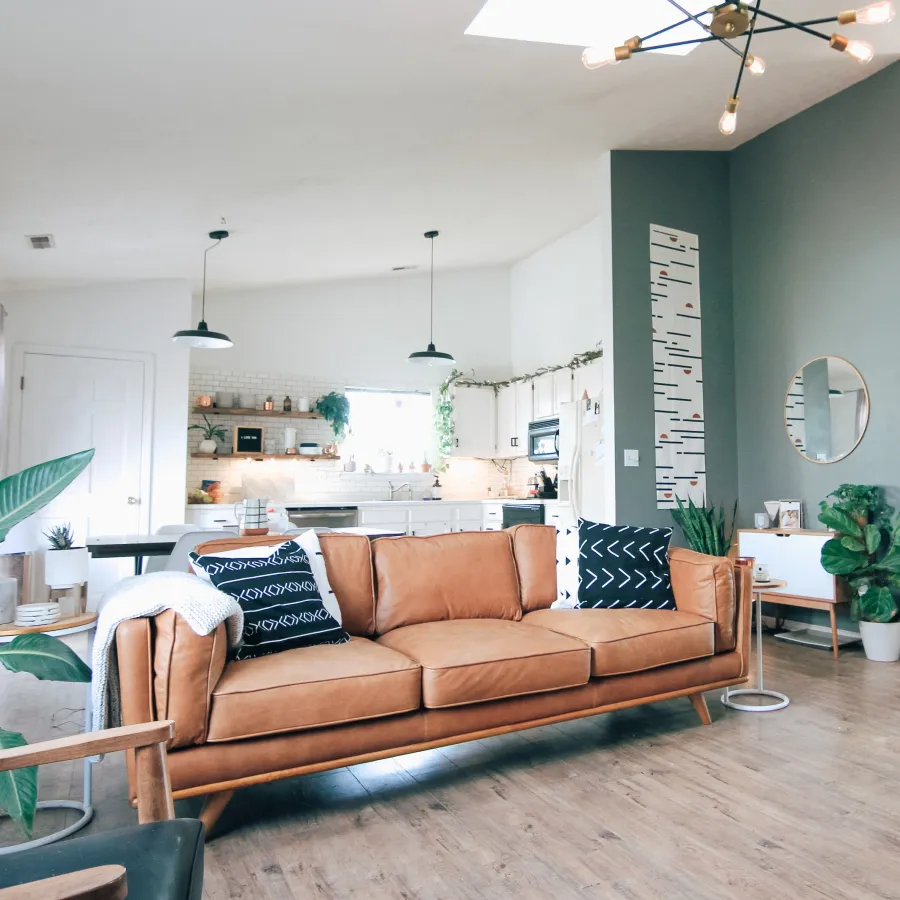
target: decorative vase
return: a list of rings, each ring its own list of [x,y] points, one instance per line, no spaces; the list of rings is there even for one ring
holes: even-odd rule
[[[10,624],[15,621],[18,590],[18,583],[16,579],[11,577],[0,576],[0,625]]]
[[[48,550],[45,556],[45,583],[50,587],[56,589],[64,589],[85,583],[88,579],[89,554],[87,548],[80,547],[63,550]]]
[[[217,445],[215,440],[207,439],[200,442],[198,449],[200,453],[214,454],[217,450]]]
[[[196,406],[202,408],[211,408],[213,405],[213,401],[211,396],[207,395],[202,395],[197,398]]]
[[[860,633],[867,658],[872,661],[885,662],[895,662],[900,660],[900,621],[885,623],[859,621]]]

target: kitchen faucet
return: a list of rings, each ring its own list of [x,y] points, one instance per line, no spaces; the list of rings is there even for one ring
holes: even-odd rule
[[[406,482],[396,487],[390,481],[389,484],[390,499],[393,500],[396,493],[406,488],[408,492],[410,501],[412,498],[412,490],[409,482]]]

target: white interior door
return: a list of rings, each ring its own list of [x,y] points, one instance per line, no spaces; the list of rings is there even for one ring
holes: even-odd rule
[[[96,452],[90,467],[65,491],[30,521],[30,531],[45,530],[50,524],[72,522],[79,545],[90,535],[146,532],[149,511],[142,503],[142,486],[148,482],[149,459],[144,459],[144,430],[145,364],[142,360],[93,357],[28,351],[23,354],[20,424],[16,464],[18,470],[57,457],[93,447]]]

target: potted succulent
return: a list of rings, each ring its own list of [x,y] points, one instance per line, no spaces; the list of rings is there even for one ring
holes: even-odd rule
[[[89,553],[86,547],[74,547],[74,532],[70,523],[65,524],[53,526],[49,531],[44,533],[49,542],[49,549],[45,558],[45,583],[50,587],[56,589],[65,589],[86,583],[88,576]]]
[[[695,505],[689,496],[687,506],[676,496],[677,509],[671,510],[673,519],[681,528],[691,550],[704,554],[724,557],[729,555],[734,535],[737,507],[737,500],[734,505],[730,530],[726,530],[726,515],[724,505],[718,509],[713,505],[704,504],[700,506]]]
[[[891,525],[893,510],[884,500],[883,490],[877,486],[843,485],[828,496],[835,498],[833,502],[821,501],[819,521],[836,532],[836,536],[824,545],[821,552],[821,562],[824,569],[831,574],[842,577],[848,585],[851,598],[851,616],[858,622],[865,652],[869,660],[889,662],[900,660],[900,620],[894,591],[900,590],[900,517]]]
[[[198,448],[198,452],[211,454],[216,452],[218,448],[216,440],[224,441],[226,437],[225,429],[220,425],[211,423],[206,414],[203,413],[204,425],[194,424],[190,425],[188,430],[201,430],[202,438]]]
[[[0,480],[0,544],[12,528],[41,509],[66,488],[91,462],[95,450],[88,450],[41,464]],[[59,640],[44,634],[21,634],[8,644],[0,645],[0,663],[11,672],[27,672],[42,680],[90,682],[91,671],[71,649]],[[0,773],[0,805],[19,826],[27,839],[31,837],[37,803],[37,767],[31,767]],[[24,746],[28,743],[22,733],[0,729],[0,751]]]

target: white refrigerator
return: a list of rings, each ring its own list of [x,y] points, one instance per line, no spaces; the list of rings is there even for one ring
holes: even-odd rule
[[[572,606],[577,602],[578,588],[578,520],[582,518],[596,522],[614,522],[607,501],[607,489],[609,466],[613,465],[612,453],[605,440],[603,395],[599,395],[563,404],[560,409],[558,478],[559,482],[560,517],[557,539],[557,605]]]

